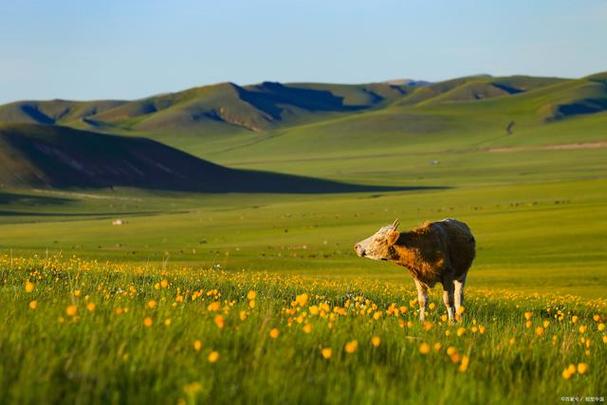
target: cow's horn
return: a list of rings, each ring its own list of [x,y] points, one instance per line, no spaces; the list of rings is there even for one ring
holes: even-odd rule
[[[394,229],[397,229],[400,223],[399,219],[398,218],[394,220],[393,225],[392,225]]]

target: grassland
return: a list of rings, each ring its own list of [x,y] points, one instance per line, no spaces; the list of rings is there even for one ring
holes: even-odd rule
[[[273,273],[232,272],[177,266],[105,264],[65,258],[29,259],[1,256],[0,263],[3,291],[0,297],[6,327],[0,329],[0,395],[9,403],[262,403],[416,403],[422,402],[497,403],[557,402],[562,396],[600,397],[606,390],[607,337],[605,333],[606,300],[582,300],[569,296],[537,296],[497,290],[479,290],[470,295],[459,323],[450,325],[435,300],[428,321],[419,324],[415,314],[416,305],[412,289],[356,276],[340,281]]]
[[[329,194],[193,193],[121,188],[56,189],[4,188],[0,189],[0,306],[6,311],[6,327],[0,328],[0,396],[12,402],[175,403],[269,402],[342,403],[401,402],[516,403],[557,402],[561,396],[607,396],[604,334],[607,264],[607,114],[599,112],[562,117],[560,105],[584,105],[602,97],[603,79],[597,78],[572,81],[520,78],[501,80],[474,78],[413,92],[379,106],[345,114],[325,111],[314,120],[309,116],[256,133],[210,123],[205,132],[141,131],[137,125],[118,129],[125,135],[147,135],[189,153],[229,167],[293,174],[367,185],[413,187],[409,190]],[[461,323],[447,325],[437,291],[433,291],[431,325],[416,322],[413,285],[404,268],[354,257],[352,245],[398,217],[404,229],[426,221],[454,217],[469,223],[478,242],[478,253],[468,279],[466,312]],[[354,105],[364,99],[359,87],[336,88]],[[248,291],[256,291],[255,308],[249,307]],[[357,340],[357,350],[348,354],[345,344]],[[324,317],[313,313],[323,304],[329,305]],[[466,101],[473,94],[491,97],[481,101]],[[504,130],[509,121],[516,121],[512,135]],[[114,218],[126,219],[126,225],[111,226]],[[322,348],[331,348],[331,359],[323,359]],[[583,374],[577,372],[580,362],[589,366]],[[218,361],[209,363],[210,353],[217,351]],[[381,339],[377,348],[370,343],[374,335]],[[572,363],[576,372],[561,374]],[[279,336],[269,337],[275,327]]]

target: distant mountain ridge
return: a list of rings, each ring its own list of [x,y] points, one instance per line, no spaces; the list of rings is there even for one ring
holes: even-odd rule
[[[372,108],[384,102],[393,100],[409,91],[409,87],[379,83],[366,85],[331,85],[307,83],[299,84],[285,84],[269,82],[242,87],[230,82],[185,90],[181,92],[159,95],[132,101],[119,100],[82,102],[61,100],[41,101],[21,101],[0,106],[0,122],[13,123],[57,124],[92,129],[102,127],[144,131],[166,131],[187,132],[206,125],[221,124],[258,132],[283,124],[300,122],[318,114],[347,113]]]
[[[428,105],[468,102],[512,96],[522,93],[533,92],[559,84],[578,82],[595,89],[582,89],[579,95],[570,94],[562,100],[555,99],[540,108],[546,120],[561,119],[568,116],[604,111],[607,94],[604,88],[603,73],[581,79],[569,79],[523,76],[495,77],[483,75],[465,77],[433,83],[406,79],[376,83],[353,85],[318,83],[289,83],[265,82],[253,85],[242,86],[229,82],[193,88],[178,92],[153,96],[137,100],[70,101],[66,100],[34,101],[20,101],[0,106],[0,123],[29,123],[49,125],[61,125],[84,129],[110,131],[131,131],[139,133],[198,133],[240,130],[259,132],[311,122],[330,117],[383,108],[392,104],[421,107]],[[593,93],[587,98],[586,93]]]

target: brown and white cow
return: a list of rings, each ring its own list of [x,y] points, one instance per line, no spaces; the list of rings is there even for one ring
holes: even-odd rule
[[[437,222],[426,223],[410,231],[402,232],[397,231],[399,223],[396,219],[393,224],[381,228],[373,235],[354,246],[357,256],[376,260],[390,261],[407,268],[413,277],[417,288],[420,310],[419,316],[422,322],[425,318],[428,293],[428,289],[433,287],[436,283],[441,283],[443,287],[443,300],[447,309],[449,320],[453,320],[455,314],[463,303],[465,282],[468,271],[475,257],[475,240],[468,226],[464,223],[454,219],[445,219]]]

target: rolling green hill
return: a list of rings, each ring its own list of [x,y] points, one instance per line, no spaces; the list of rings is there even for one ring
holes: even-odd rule
[[[459,104],[475,101],[510,98],[517,95],[549,96],[539,107],[546,120],[562,118],[566,116],[599,112],[605,109],[605,82],[599,75],[577,80],[523,76],[493,77],[486,75],[466,77],[428,84],[411,82],[393,83],[387,82],[356,85],[310,83],[287,83],[264,82],[256,85],[240,86],[233,83],[222,83],[130,101],[109,100],[80,102],[60,100],[42,101],[21,101],[0,106],[0,122],[17,123],[57,124],[98,131],[143,133],[151,135],[200,135],[233,134],[251,131],[259,133],[327,120],[357,115],[361,113],[388,109],[394,106],[422,110],[445,104]]]
[[[0,183],[3,187],[16,188],[102,188],[125,187],[215,193],[238,192],[309,193],[328,192],[349,192],[373,190],[388,190],[392,188],[358,186],[310,178],[271,173],[229,169],[197,158],[149,139],[107,135],[57,126],[48,126],[29,124],[0,125]]]
[[[81,120],[85,120],[89,117],[117,107],[127,102],[124,101],[113,100],[91,101],[81,102],[77,101],[57,100],[52,100],[48,101],[26,101],[16,102],[0,106],[0,122],[11,123],[59,124],[64,124],[75,123]]]
[[[271,82],[265,82],[260,84],[242,87],[232,83],[223,83],[190,89],[180,92],[154,96],[129,102],[121,101],[78,102],[58,100],[48,101],[25,101],[0,106],[0,122],[51,124],[62,124],[87,128],[113,130],[131,130],[158,133],[169,131],[173,133],[185,133],[207,131],[221,131],[242,129],[258,132],[282,125],[298,123],[314,117],[340,113],[348,113],[372,108],[397,98],[410,91],[413,86],[380,83],[365,85],[339,85],[307,83],[303,84],[283,84]]]
[[[436,83],[390,82],[357,85],[265,82],[247,86],[223,83],[130,101],[104,101],[76,102],[60,100],[46,101],[23,101],[0,106],[0,122],[60,125],[100,132],[150,137],[201,157],[223,159],[229,155],[232,162],[241,155],[249,160],[259,160],[267,151],[286,155],[312,151],[325,154],[353,150],[363,153],[383,148],[389,144],[391,149],[452,141],[460,146],[472,145],[501,137],[507,125],[512,122],[515,133],[534,132],[559,134],[544,127],[575,118],[586,118],[607,111],[607,83],[604,72],[579,79],[567,79],[524,76],[495,77],[484,75],[459,78]],[[525,143],[530,141],[528,136],[517,139]],[[497,142],[512,142],[505,138]]]
[[[130,101],[70,102],[66,101],[22,102],[0,106],[0,122],[33,122],[51,126],[56,124],[98,132],[150,138],[200,158],[226,165],[258,170],[281,172],[384,185],[409,186],[415,178],[421,183],[428,174],[447,170],[454,174],[454,160],[449,168],[446,163],[454,153],[479,153],[480,161],[489,167],[512,157],[502,154],[484,158],[486,151],[503,148],[540,148],[552,145],[605,141],[607,137],[607,74],[600,73],[579,79],[566,79],[523,76],[495,77],[484,75],[466,77],[422,85],[407,82],[354,85],[303,83],[284,84],[268,82],[247,86],[224,83]],[[354,173],[360,170],[361,161],[373,174],[362,179]],[[432,186],[449,185],[444,180],[432,182]],[[437,161],[431,171],[427,171],[428,161]],[[13,165],[30,165],[28,160]]]

